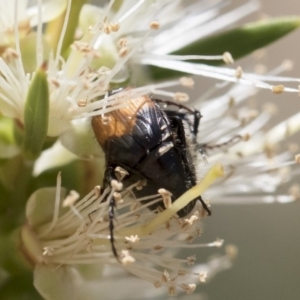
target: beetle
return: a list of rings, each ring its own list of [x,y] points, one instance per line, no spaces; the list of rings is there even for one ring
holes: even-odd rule
[[[192,135],[192,139],[195,144],[201,117],[200,112],[172,102],[153,98],[147,95],[134,95],[128,101],[125,107],[112,111],[105,115],[108,121],[104,122],[101,115],[92,117],[91,124],[96,138],[105,155],[106,161],[106,167],[104,177],[104,188],[110,184],[111,180],[115,178],[114,171],[117,166],[126,170],[128,174],[121,182],[126,186],[143,179],[148,183],[140,190],[134,192],[136,198],[156,194],[161,187],[172,193],[172,202],[192,187],[196,185],[197,181],[193,157],[188,145],[186,137],[188,130]],[[194,208],[196,201],[200,201],[207,214],[211,216],[211,211],[200,195],[179,211],[178,216],[182,218],[189,214]],[[114,244],[113,225],[115,203],[112,197],[109,209],[110,238],[113,252],[116,258],[118,257]],[[185,108],[185,112],[160,108],[159,103],[178,106],[181,110]],[[158,202],[149,206],[152,211],[162,204]],[[119,89],[111,91],[109,95],[115,94],[123,90]],[[193,118],[193,122],[190,121],[190,114]]]

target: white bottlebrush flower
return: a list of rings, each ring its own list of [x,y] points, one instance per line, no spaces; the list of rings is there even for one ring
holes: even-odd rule
[[[229,267],[236,253],[234,246],[228,247],[226,255],[214,258],[205,264],[193,266],[196,261],[195,255],[184,258],[176,258],[179,249],[194,249],[206,247],[220,247],[223,243],[222,239],[208,244],[191,243],[201,235],[200,219],[203,214],[200,204],[191,215],[181,219],[177,217],[169,219],[179,208],[169,204],[168,195],[163,193],[138,199],[131,197],[136,189],[142,189],[142,182],[138,182],[122,191],[117,191],[120,187],[119,182],[112,183],[112,189],[107,188],[101,195],[99,186],[78,202],[79,195],[73,190],[66,197],[66,190],[60,188],[61,179],[59,174],[57,188],[48,188],[39,190],[31,196],[27,204],[26,214],[28,222],[22,229],[23,248],[26,254],[36,266],[35,271],[35,286],[45,299],[64,299],[68,297],[79,299],[87,298],[92,299],[97,299],[99,291],[106,297],[117,299],[124,299],[125,293],[128,298],[139,299],[152,286],[153,290],[150,295],[166,293],[165,287],[171,296],[181,292],[189,294],[193,293],[196,287],[196,283],[203,282],[218,272]],[[119,261],[113,256],[111,248],[109,224],[109,203],[113,197],[117,202],[118,214],[114,231],[114,238],[119,257]],[[207,175],[197,187],[197,195],[223,173],[219,166],[215,166]],[[149,287],[138,284],[141,288],[135,288],[136,297],[128,287],[126,278],[130,279],[130,284],[137,282],[130,274],[150,283]],[[106,281],[112,277],[125,282],[124,294],[113,288],[114,280]],[[158,214],[147,208],[160,200],[167,208]],[[191,200],[196,196],[190,191],[176,201],[176,206],[183,200],[183,207],[187,203],[187,199]],[[65,288],[69,283],[73,288]],[[55,197],[55,201],[51,201],[51,197]],[[62,195],[64,199],[60,204]]]
[[[33,195],[27,205],[27,214],[29,227],[24,227],[24,232],[33,230],[32,238],[26,246],[29,250],[32,242],[34,251],[28,254],[37,264],[35,272],[35,286],[46,299],[60,299],[73,296],[73,292],[82,294],[78,299],[87,295],[93,299],[99,290],[117,299],[124,296],[113,289],[115,283],[107,278],[120,277],[119,286],[127,286],[126,279],[135,284],[135,280],[128,276],[122,269],[152,284],[145,287],[144,284],[137,285],[142,288],[132,296],[130,289],[124,288],[128,293],[127,297],[132,299],[146,297],[146,292],[152,297],[157,294],[167,292],[163,289],[156,290],[154,287],[166,286],[169,294],[184,292],[191,293],[195,287],[195,279],[202,281],[206,274],[210,277],[216,272],[229,267],[236,250],[229,247],[226,256],[216,258],[206,264],[188,268],[183,266],[195,258],[177,259],[179,249],[208,247],[221,245],[220,241],[204,245],[197,244],[194,240],[201,230],[199,222],[202,214],[197,208],[192,215],[183,219],[172,219],[161,224],[149,235],[144,235],[140,228],[160,218],[146,207],[156,201],[161,201],[161,197],[153,196],[146,197],[149,203],[142,204],[141,199],[131,198],[138,183],[117,194],[107,189],[101,197],[97,188],[77,203],[77,194],[72,193],[65,198],[64,203],[71,208],[67,212],[59,213],[59,204],[60,186],[56,192],[56,201],[54,205],[54,189],[45,197],[47,191],[37,191],[44,196]],[[220,179],[202,195],[213,205],[219,203],[284,203],[291,202],[299,198],[299,190],[295,187],[285,189],[285,194],[278,195],[278,189],[298,173],[296,167],[299,160],[294,148],[278,153],[274,145],[300,130],[300,118],[297,114],[267,131],[265,129],[274,112],[274,106],[266,106],[261,112],[241,104],[254,94],[255,90],[251,87],[236,85],[230,88],[219,97],[205,101],[198,106],[205,116],[201,122],[199,138],[206,146],[208,163],[222,162],[226,171],[225,177]],[[114,196],[117,202],[117,211],[114,231],[117,251],[120,255],[120,263],[113,256],[109,239],[108,213],[109,201]],[[203,178],[209,167],[200,156],[195,161],[199,178]],[[75,281],[79,284],[72,291],[64,289],[60,282],[71,284]],[[50,207],[44,205],[43,198],[51,197]],[[46,216],[42,216],[40,207],[44,207]],[[186,78],[180,82],[192,82]],[[50,289],[49,285],[57,287]],[[34,220],[38,214],[38,221]]]
[[[25,38],[33,29],[39,22],[48,22],[54,19],[63,12],[66,6],[67,0],[51,0],[43,1],[41,9],[42,13],[40,15],[37,5],[30,5],[28,0],[5,1],[1,0],[0,3],[0,44],[1,52],[7,47],[11,47],[15,45],[15,39],[17,34],[19,39]],[[17,33],[15,31],[17,28]]]
[[[271,197],[269,193],[274,192],[294,174],[292,152],[277,153],[274,144],[299,130],[298,114],[268,132],[263,131],[272,114],[268,109],[258,112],[247,107],[243,102],[255,93],[256,88],[271,89],[274,93],[287,92],[298,92],[297,88],[283,87],[279,83],[286,82],[298,82],[299,79],[279,77],[272,74],[265,76],[243,73],[241,69],[220,68],[185,62],[194,59],[227,59],[229,55],[181,57],[169,54],[244,17],[258,8],[258,2],[252,1],[229,13],[218,17],[222,5],[221,1],[196,3],[183,9],[180,1],[121,1],[121,8],[114,10],[112,1],[101,10],[87,5],[83,10],[78,33],[83,39],[73,43],[68,58],[61,57],[63,40],[70,15],[71,0],[67,4],[65,21],[57,47],[47,57],[42,50],[43,46],[42,17],[37,18],[35,67],[47,65],[46,75],[49,86],[49,100],[50,104],[48,136],[60,136],[64,146],[82,156],[95,155],[88,143],[79,149],[72,138],[89,118],[98,115],[104,115],[127,105],[127,100],[143,95],[153,95],[179,101],[188,101],[186,93],[166,91],[170,86],[192,86],[192,81],[186,78],[153,84],[148,83],[113,95],[108,93],[112,85],[134,85],[148,78],[142,75],[144,65],[156,66],[239,84],[228,88],[221,97],[204,97],[194,104],[205,116],[201,122],[199,141],[204,144],[208,158],[196,158],[195,162],[201,171],[199,175],[200,183],[212,163],[222,162],[227,173],[225,177],[214,184],[204,195],[212,203],[239,200],[242,193],[247,192],[246,201],[287,202],[298,198],[297,189],[293,189],[291,194]],[[79,196],[75,191],[65,197],[59,183],[56,189],[44,189],[36,191],[29,200],[26,211],[28,223],[22,229],[23,250],[35,265],[35,287],[47,299],[99,299],[99,292],[103,295],[121,294],[114,282],[123,283],[131,299],[144,297],[145,290],[140,289],[137,295],[137,287],[130,289],[128,277],[130,273],[150,283],[152,290],[164,286],[171,295],[181,292],[193,293],[196,281],[204,282],[206,277],[230,266],[231,261],[235,254],[235,248],[229,248],[225,256],[212,259],[208,264],[197,265],[193,268],[181,267],[194,262],[194,257],[179,259],[178,249],[185,248],[219,246],[221,241],[205,244],[189,244],[200,232],[201,209],[197,209],[186,219],[173,218],[169,220],[162,217],[164,212],[174,212],[168,206],[162,213],[156,214],[138,199],[133,199],[130,193],[137,186],[132,186],[120,192],[107,188],[102,196],[97,188],[77,202]],[[7,48],[0,59],[0,110],[4,115],[18,119],[22,124],[26,98],[34,73],[27,73],[24,64],[28,58],[22,53],[19,42],[18,9],[14,6],[14,49]],[[108,213],[110,197],[116,198],[118,212],[115,222],[115,243],[121,259],[118,263],[111,250]],[[34,170],[38,173],[50,167],[42,161]],[[56,144],[53,154],[46,152],[47,161],[51,155],[56,164],[54,152],[59,152],[60,144]],[[162,197],[149,195],[146,201],[161,201]],[[43,15],[43,1],[39,1],[38,16]],[[151,224],[155,224],[153,231],[145,230]],[[62,197],[65,207],[61,209],[59,201]],[[282,173],[288,165],[292,171]],[[266,82],[277,82],[273,86]],[[136,284],[140,288],[145,282]],[[156,291],[166,293],[162,288]]]
[[[65,21],[55,53],[49,56],[44,57],[43,48],[42,24],[40,18],[37,25],[36,46],[36,67],[40,66],[44,61],[48,62],[47,76],[49,84],[49,99],[50,103],[48,136],[58,136],[69,128],[72,120],[87,118],[95,114],[102,114],[111,110],[104,101],[94,101],[105,95],[111,83],[125,84],[136,84],[138,77],[140,82],[142,76],[144,64],[154,65],[199,75],[212,77],[218,79],[244,83],[264,88],[273,88],[273,86],[266,84],[262,78],[244,74],[242,79],[236,78],[234,70],[197,65],[176,60],[186,60],[192,57],[175,57],[166,54],[184,46],[182,37],[187,35],[191,38],[189,43],[203,36],[195,33],[204,32],[211,33],[234,22],[259,8],[256,1],[251,1],[247,4],[228,14],[216,18],[222,6],[218,1],[214,5],[195,4],[183,10],[179,1],[150,1],[138,1],[133,7],[131,1],[123,1],[120,9],[116,13],[111,9],[113,0],[99,12],[100,20],[95,24],[90,24],[88,32],[84,29],[87,25],[82,25],[84,34],[81,41],[73,43],[71,53],[65,61],[60,55],[69,17],[71,1],[68,1]],[[25,71],[23,65],[28,58],[22,55],[18,39],[15,39],[15,50],[7,49],[0,60],[0,71],[3,76],[0,82],[0,108],[3,114],[17,119],[23,124],[23,114],[26,97],[33,75]],[[118,99],[108,96],[107,101],[116,108],[124,105],[124,99]],[[204,57],[196,56],[191,59],[223,59],[222,53],[216,57]],[[82,19],[95,21],[95,17],[88,18],[90,9]],[[156,92],[151,85],[142,92]],[[16,24],[13,31],[18,38],[18,28]],[[285,91],[298,91],[286,87]],[[178,42],[171,47],[171,40]],[[169,45],[168,49],[162,49],[164,45]],[[39,7],[42,16],[42,2]],[[196,19],[191,23],[186,20]],[[205,32],[206,27],[211,29]],[[166,36],[171,39],[166,41]],[[199,20],[198,14],[202,16]]]

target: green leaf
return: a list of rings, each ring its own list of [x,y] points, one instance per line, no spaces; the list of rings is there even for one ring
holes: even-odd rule
[[[47,133],[48,126],[49,104],[49,93],[48,88],[47,77],[45,71],[45,64],[42,67],[38,69],[35,75],[29,88],[25,106],[24,115],[24,132],[23,149],[25,154],[28,159],[33,159],[39,156],[43,146]]]
[[[20,40],[20,47],[22,55],[23,66],[26,72],[27,73],[31,73],[35,71],[37,67],[36,62],[36,51],[37,49],[36,44],[38,40],[37,36],[39,35],[35,32],[32,32],[25,37],[21,39]],[[44,36],[42,36],[42,47],[43,57],[49,57],[51,50],[50,46]]]
[[[32,272],[26,271],[28,272],[23,272],[17,275],[15,275],[6,279],[0,286],[0,290],[1,300],[41,300],[43,299],[38,293],[33,286],[33,276]]]
[[[0,116],[0,159],[8,159],[13,157],[20,153],[20,150],[16,143],[14,136],[14,121],[13,119],[2,116]],[[0,164],[1,166],[1,162],[0,160]]]
[[[78,26],[78,23],[80,12],[83,6],[88,0],[71,0],[71,6],[69,15],[68,22],[64,36],[60,54],[63,55],[67,54],[69,46],[73,43],[75,35],[76,30]],[[49,43],[55,51],[58,45],[63,28],[67,11],[67,6],[64,12],[55,19],[47,23],[45,32],[46,38],[49,42]]]
[[[61,54],[64,55],[64,54],[72,43],[73,43],[76,29],[77,29],[79,19],[79,15],[81,10],[83,6],[87,1],[88,0],[73,0],[71,4],[70,16],[69,19],[66,31],[63,42]]]
[[[291,32],[300,26],[300,17],[280,17],[252,23],[215,35],[205,38],[182,49],[175,52],[174,54],[183,55],[193,54],[210,55],[221,55],[226,51],[231,53],[234,59],[237,59],[246,55],[273,42]]]
[[[0,141],[6,144],[14,144],[15,142],[13,128],[14,127],[13,122],[14,122],[13,119],[7,117],[1,116],[0,117]]]
[[[29,182],[30,182],[32,174],[32,164],[24,161],[24,157],[22,155],[18,155],[10,159],[0,160],[0,231],[7,231],[21,225],[24,221],[24,212],[25,204],[29,196],[28,191]]]
[[[10,232],[0,232],[0,264],[1,268],[8,272],[10,274],[18,274],[24,271],[29,269],[31,267],[29,262],[22,253],[20,249],[20,231],[21,230],[17,229]],[[0,294],[2,297],[1,293]]]
[[[221,33],[206,37],[170,54],[179,55],[221,55],[225,52],[230,52],[234,59],[236,60],[279,39],[294,30],[300,26],[300,17],[279,17],[247,24],[241,27],[232,29]],[[183,74],[180,72],[150,66],[150,71],[154,80],[160,80],[176,76]],[[217,61],[199,60],[194,62],[212,65],[218,65],[225,63],[221,60]]]
[[[124,0],[115,0],[112,6],[112,11],[116,13],[116,11],[117,13],[122,6],[124,1]]]

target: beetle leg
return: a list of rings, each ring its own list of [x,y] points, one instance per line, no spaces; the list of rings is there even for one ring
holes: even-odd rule
[[[198,145],[198,149],[201,154],[205,154],[207,150],[213,150],[219,148],[225,147],[227,146],[231,146],[236,143],[240,141],[242,138],[242,136],[240,135],[235,135],[227,141],[222,143],[216,144],[207,144],[209,143],[200,144]]]
[[[111,248],[114,255],[117,260],[119,261],[119,258],[116,247],[115,248],[114,230],[114,219],[115,217],[114,210],[116,206],[114,197],[112,196],[109,203],[109,224],[110,238]]]
[[[114,231],[115,225],[114,227],[115,211],[116,205],[114,197],[112,196],[109,202],[109,224],[110,240],[111,248],[114,255],[116,259],[120,262],[119,258],[115,244]],[[104,182],[104,186],[110,185],[110,182],[113,180],[117,180],[116,177],[114,173],[114,166],[108,166],[105,171]]]
[[[184,119],[189,123],[191,130],[191,131],[194,135],[196,137],[198,133],[199,123],[200,125],[200,120],[202,116],[199,110],[193,109],[190,108],[184,105],[167,100],[156,99],[152,99],[154,102],[159,103],[165,103],[165,104],[170,106],[174,106],[180,109],[183,109],[187,111],[186,113],[182,113],[177,111],[168,110],[164,110],[169,117],[174,116],[179,116],[183,119]],[[194,117],[194,121],[192,124],[189,120],[185,119],[186,114],[187,115],[191,115]]]
[[[191,162],[188,154],[187,153],[187,145],[184,132],[184,128],[181,117],[176,116],[172,116],[174,117],[170,117],[170,119],[173,123],[173,124],[177,126],[177,131],[176,133],[178,138],[176,140],[174,144],[176,145],[174,145],[178,150],[181,156],[181,157],[185,171],[186,174],[192,182],[192,186],[196,186],[195,173],[195,169],[190,168],[192,164]],[[204,200],[202,198],[200,194],[197,199],[201,202],[203,209],[208,213],[206,214],[211,215],[211,211],[208,207]]]

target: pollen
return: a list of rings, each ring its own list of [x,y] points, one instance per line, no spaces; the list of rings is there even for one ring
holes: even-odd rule
[[[174,94],[174,100],[180,102],[187,102],[189,100],[189,96],[185,93],[178,92]]]
[[[282,85],[276,85],[278,86],[273,86],[272,88],[272,92],[276,94],[280,94],[284,92],[285,87]]]
[[[133,236],[125,237],[125,241],[126,239],[128,242],[135,243],[136,243],[141,239],[137,236],[139,235],[131,235]]]
[[[163,200],[165,208],[170,208],[172,204],[172,202],[171,198],[172,194],[168,191],[164,189],[159,189],[158,192],[163,198]]]
[[[176,290],[175,286],[171,286],[168,288],[168,292],[169,296],[175,296],[176,294]]]
[[[103,26],[103,32],[108,35],[109,34],[111,33],[111,28],[110,24],[106,23],[104,23]]]
[[[147,184],[147,180],[145,179],[141,180],[139,180],[136,185],[135,188],[138,190],[142,190],[144,186],[148,185]]]
[[[236,102],[234,98],[235,97],[230,97],[228,103],[228,108],[230,109],[235,106],[235,102]]]
[[[234,245],[227,245],[225,249],[226,253],[231,260],[235,259],[237,256],[238,252],[238,248]]]
[[[49,79],[49,83],[50,83],[57,88],[61,87],[60,86],[60,85],[59,81],[54,78],[50,78],[52,79]]]
[[[125,46],[120,49],[118,55],[119,53],[119,57],[123,58],[124,57],[128,54],[128,47]]]
[[[232,56],[229,52],[225,52],[223,55],[223,60],[227,65],[235,63],[234,62],[234,60]]]
[[[94,193],[96,198],[98,198],[100,196],[101,188],[100,186],[95,186],[93,190]]]
[[[18,53],[15,49],[11,48],[8,48],[4,51],[3,56],[3,57],[6,61],[11,62],[11,61],[16,59],[19,58],[19,54]]]
[[[186,276],[187,275],[187,271],[185,270],[178,270],[177,275],[180,276]]]
[[[54,248],[50,247],[44,247],[43,250],[43,254],[42,252],[43,256],[53,256]]]
[[[122,197],[120,193],[116,192],[113,194],[114,200],[118,203],[123,203],[124,202]]]
[[[125,176],[129,175],[128,171],[127,171],[124,169],[118,166],[118,167],[115,168],[115,173],[119,181],[122,181],[123,180]]]
[[[149,25],[150,29],[157,30],[160,28],[160,23],[157,21],[152,21]]]
[[[181,85],[185,87],[193,88],[195,83],[193,79],[189,77],[181,77],[179,80]]]
[[[224,241],[225,240],[220,239],[217,239],[214,243],[213,241],[213,245],[216,247],[221,247],[223,245]]]
[[[193,235],[188,235],[184,240],[189,243],[191,243],[195,240],[195,236]]]
[[[157,245],[153,247],[154,252],[155,251],[158,251],[164,248],[164,247],[160,245]]]
[[[82,99],[78,101],[77,100],[77,105],[80,107],[86,107],[87,103],[87,99]]]
[[[190,227],[198,220],[199,220],[199,216],[195,215],[192,215],[190,218],[186,219],[184,219],[184,221],[181,227],[183,231],[184,230],[185,230]]]
[[[120,24],[116,22],[117,23],[111,23],[110,25],[112,33],[113,32],[117,32],[120,28]]]
[[[251,138],[251,135],[248,133],[247,133],[242,136],[242,140],[246,142],[247,141]]]
[[[207,279],[207,272],[201,272],[199,275],[199,281],[203,283],[205,283]]]
[[[191,294],[195,291],[196,287],[196,285],[194,284],[183,284],[185,283],[181,284],[180,286],[186,293],[187,294]]]
[[[110,183],[113,189],[118,191],[122,190],[123,186],[123,185],[122,183],[117,181],[118,180],[111,180],[111,183]]]
[[[168,274],[167,270],[164,270],[163,274],[162,272],[161,281],[164,282],[170,282],[171,281],[169,273]]]
[[[65,199],[63,202],[63,207],[69,207],[73,206],[76,201],[80,198],[80,196],[76,191],[72,190],[71,190],[69,194]]]
[[[135,261],[134,257],[133,257],[130,255],[128,250],[123,250],[121,255],[122,255],[121,263],[124,265],[126,265],[134,263]]]
[[[188,266],[190,266],[194,265],[196,260],[196,256],[194,255],[187,257],[186,262]]]
[[[121,38],[120,40],[119,38],[118,45],[118,46],[122,48],[122,47],[126,47],[128,42],[129,41],[125,38]]]
[[[241,67],[239,66],[238,66],[235,71],[235,77],[239,79],[242,78],[243,74],[243,71]]]
[[[73,49],[79,51],[86,54],[87,53],[89,53],[94,50],[88,45],[89,44],[84,42],[78,41],[77,41],[75,42],[71,45],[72,50]]]

